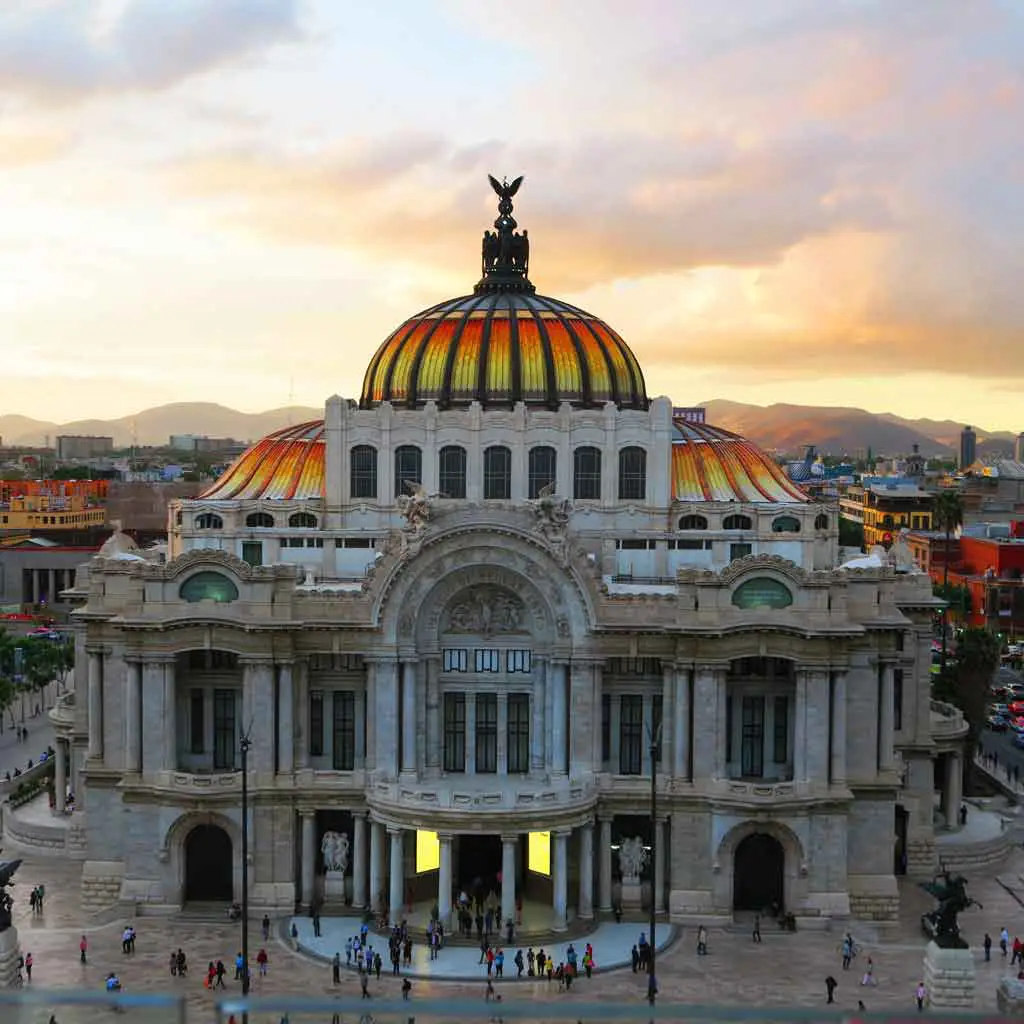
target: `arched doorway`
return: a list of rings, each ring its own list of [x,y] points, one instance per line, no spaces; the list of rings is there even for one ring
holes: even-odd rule
[[[784,910],[784,878],[785,856],[781,843],[771,835],[764,833],[753,833],[742,840],[735,849],[733,887],[733,906],[735,910],[764,912],[774,907]]]
[[[233,856],[231,839],[223,828],[210,824],[199,824],[188,833],[185,842],[185,901],[231,901],[233,897]]]

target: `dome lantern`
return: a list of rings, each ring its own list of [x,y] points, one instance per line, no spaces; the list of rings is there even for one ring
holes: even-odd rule
[[[512,199],[519,189],[524,179],[521,175],[509,183],[506,177],[501,183],[492,175],[488,175],[488,179],[499,199],[498,216],[494,223],[495,232],[484,231],[482,247],[482,277],[474,289],[475,294],[486,292],[518,292],[535,293],[535,288],[528,278],[530,243],[527,231],[517,232],[517,223],[513,215]]]

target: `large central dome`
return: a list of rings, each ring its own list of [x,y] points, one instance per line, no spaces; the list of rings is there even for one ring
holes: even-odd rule
[[[598,407],[609,401],[626,408],[647,409],[648,401],[641,367],[623,339],[603,321],[568,303],[536,294],[528,277],[529,241],[527,232],[516,233],[511,200],[522,179],[509,185],[490,179],[501,200],[494,232],[485,232],[482,250],[483,275],[473,294],[445,301],[410,318],[388,337],[375,354],[365,374],[360,403],[365,409],[386,401],[414,408],[432,400],[444,407],[466,406],[475,400],[485,407],[510,407],[519,402],[536,407],[556,408],[564,401],[578,407]]]

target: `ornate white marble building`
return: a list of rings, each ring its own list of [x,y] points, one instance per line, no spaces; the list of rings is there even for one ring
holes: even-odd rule
[[[72,743],[76,790],[84,797],[85,885],[92,902],[139,901],[161,904],[240,896],[240,736],[249,730],[253,906],[282,909],[319,898],[325,832],[349,836],[345,892],[355,906],[435,898],[444,914],[459,886],[502,872],[506,913],[518,897],[551,902],[556,927],[609,910],[619,897],[617,849],[623,839],[657,837],[653,862],[643,869],[643,894],[675,920],[714,920],[775,903],[803,919],[894,914],[897,872],[933,867],[929,620],[934,603],[928,576],[889,569],[837,570],[837,511],[811,503],[758,448],[662,398],[648,399],[641,369],[625,343],[605,324],[573,306],[535,294],[506,189],[475,292],[413,316],[379,347],[358,400],[328,399],[324,420],[279,432],[251,448],[204,496],[172,506],[167,562],[112,548],[78,575],[81,674]],[[648,820],[651,737],[656,745],[658,818]]]

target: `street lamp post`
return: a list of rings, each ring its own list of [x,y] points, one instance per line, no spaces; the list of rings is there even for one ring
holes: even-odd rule
[[[248,900],[248,755],[251,744],[249,734],[243,734],[240,743],[241,754],[242,788],[241,857],[241,947],[242,969],[242,998],[248,998],[250,987],[248,933],[249,909]],[[243,1014],[243,1022],[248,1023],[248,1015],[246,1010]]]
[[[659,743],[663,723],[659,722],[657,728],[652,728],[649,733],[649,749],[651,773],[650,808],[650,834],[651,898],[649,920],[648,991],[648,1003],[654,1006],[657,990],[655,968],[656,946],[656,913],[658,904],[656,859],[658,855],[657,846],[657,762]]]

